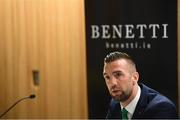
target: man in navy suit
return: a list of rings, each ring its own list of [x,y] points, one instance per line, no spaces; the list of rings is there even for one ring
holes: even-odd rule
[[[139,76],[138,72],[137,72],[135,63],[131,57],[125,53],[119,52],[113,52],[109,54],[108,54],[104,60],[104,68],[103,73],[105,81],[109,91],[112,98],[106,118],[109,119],[141,119],[162,119],[167,118],[171,119],[174,118],[178,118],[177,111],[175,105],[167,98],[156,91],[148,87],[141,83],[138,84]]]

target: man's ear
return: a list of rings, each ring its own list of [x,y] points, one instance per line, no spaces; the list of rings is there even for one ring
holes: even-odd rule
[[[137,84],[137,83],[139,79],[139,73],[138,72],[134,72],[132,75],[133,85]]]

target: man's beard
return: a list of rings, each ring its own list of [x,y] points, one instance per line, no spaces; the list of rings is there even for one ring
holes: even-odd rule
[[[126,93],[122,91],[121,95],[113,96],[112,96],[114,100],[121,102],[123,102],[127,100],[131,95],[132,94],[132,90],[128,91]]]

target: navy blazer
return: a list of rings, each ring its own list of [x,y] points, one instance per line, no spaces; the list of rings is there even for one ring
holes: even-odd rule
[[[158,119],[175,118],[173,119],[178,118],[178,115],[176,107],[168,98],[162,95],[156,91],[148,87],[143,84],[139,84],[139,85],[141,89],[141,93],[140,98],[135,109],[134,113],[132,117],[132,119]],[[107,114],[106,119],[121,119],[121,110],[120,103],[112,99],[110,103],[110,106]]]

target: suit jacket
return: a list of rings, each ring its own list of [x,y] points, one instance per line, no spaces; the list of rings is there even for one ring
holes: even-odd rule
[[[174,104],[167,98],[156,91],[148,87],[143,84],[139,84],[139,85],[141,89],[141,94],[138,102],[133,115],[132,118],[133,119],[159,119],[174,118],[178,118],[177,111],[177,110]],[[107,114],[106,119],[121,119],[121,109],[120,104],[119,102],[112,99],[110,103],[110,106]]]

